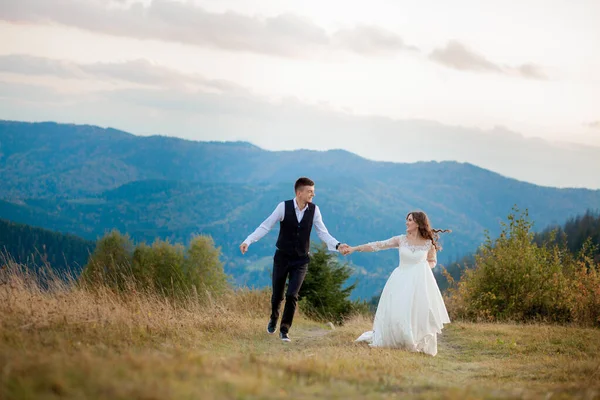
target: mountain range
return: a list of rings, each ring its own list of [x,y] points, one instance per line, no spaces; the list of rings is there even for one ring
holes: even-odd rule
[[[467,163],[445,162],[393,163],[368,160],[343,150],[321,151],[302,150],[271,152],[244,142],[199,142],[161,136],[141,137],[117,130],[85,125],[0,121],[0,218],[76,235],[92,241],[113,228],[128,233],[134,240],[150,242],[159,237],[186,244],[194,234],[210,234],[221,249],[226,271],[238,284],[259,287],[269,284],[271,261],[277,229],[252,246],[243,258],[236,247],[273,211],[279,201],[292,198],[294,181],[300,176],[307,176],[316,181],[316,202],[321,209],[328,229],[338,240],[352,244],[385,239],[403,232],[406,213],[417,209],[427,211],[434,227],[452,229],[452,233],[443,235],[440,263],[448,263],[474,251],[483,242],[485,230],[495,236],[514,205],[528,210],[537,230],[562,223],[572,217],[600,207],[600,190],[551,188],[539,186],[509,178]],[[375,254],[356,254],[345,260],[354,266],[359,283],[353,297],[367,298],[377,293],[398,261],[396,252],[387,251]]]

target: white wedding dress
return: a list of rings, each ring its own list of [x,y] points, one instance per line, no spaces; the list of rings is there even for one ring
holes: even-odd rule
[[[437,355],[437,334],[441,334],[443,324],[451,322],[435,279],[427,260],[435,257],[435,249],[430,241],[424,245],[410,245],[405,235],[399,235],[385,241],[367,243],[373,251],[394,248],[399,248],[400,261],[399,266],[392,272],[385,285],[378,304],[372,331],[365,332],[356,341],[366,341],[373,347],[385,347],[402,348],[415,352],[422,352],[433,356]]]

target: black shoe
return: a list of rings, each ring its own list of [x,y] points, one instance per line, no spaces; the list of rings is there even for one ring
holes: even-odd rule
[[[291,339],[289,337],[287,332],[280,332],[280,339],[284,342],[291,342]]]
[[[267,327],[267,333],[272,334],[274,334],[276,330],[277,321],[270,320]]]

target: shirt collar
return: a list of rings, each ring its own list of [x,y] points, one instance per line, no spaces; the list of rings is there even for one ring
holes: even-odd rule
[[[300,210],[295,197],[294,197],[293,201],[295,209],[302,211],[305,211],[308,207],[308,202],[305,206],[304,209]]]

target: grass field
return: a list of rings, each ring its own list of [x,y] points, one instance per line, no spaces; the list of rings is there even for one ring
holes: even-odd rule
[[[125,299],[103,290],[93,292],[67,285],[45,294],[15,275],[0,282],[0,399],[98,398],[103,399],[184,399],[427,398],[465,399],[474,398],[600,399],[600,330],[544,325],[481,324],[454,322],[446,327],[439,341],[439,354],[435,357],[392,349],[373,349],[364,344],[356,344],[352,341],[371,326],[368,318],[358,317],[333,330],[299,316],[290,333],[294,342],[285,344],[265,332],[268,312],[268,293],[253,291],[238,292],[207,305],[191,303],[184,307],[174,307],[159,298],[132,293]]]

